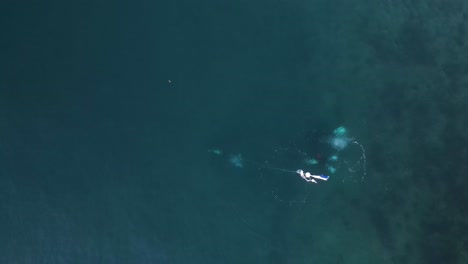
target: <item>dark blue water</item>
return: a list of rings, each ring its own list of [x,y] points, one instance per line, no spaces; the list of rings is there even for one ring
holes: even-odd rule
[[[57,1],[20,3],[8,0],[0,5],[0,246],[0,263],[432,263],[466,263],[468,254],[466,194],[468,159],[467,77],[468,5],[463,1],[335,1],[204,1],[140,2],[90,1],[75,3]],[[338,126],[345,126],[366,150],[366,175],[351,172],[344,166],[326,182],[315,185],[304,182],[297,175],[268,168],[297,169],[303,161],[300,156],[303,151],[319,159],[331,153],[324,140]],[[244,168],[236,168],[227,161],[229,154],[241,154],[245,161]],[[360,149],[354,149],[345,157],[359,161]],[[220,147],[226,154],[217,156],[207,150]]]

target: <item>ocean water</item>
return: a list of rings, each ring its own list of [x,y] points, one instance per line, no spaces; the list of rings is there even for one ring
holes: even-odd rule
[[[389,1],[195,1],[88,1],[77,3],[54,1],[24,3],[8,1],[0,4],[0,205],[0,263],[264,263],[468,263],[467,181],[468,162],[468,61],[468,2],[459,0]],[[350,141],[346,149],[337,153],[341,164],[328,181],[312,184],[287,171],[305,168],[312,173],[326,173],[326,159],[337,152],[326,143],[334,128],[346,126]],[[315,157],[320,164],[308,167],[304,162]],[[365,165],[361,148],[351,142],[357,140],[365,151]],[[229,163],[232,154],[242,166]],[[211,152],[215,149],[223,150],[222,156]]]

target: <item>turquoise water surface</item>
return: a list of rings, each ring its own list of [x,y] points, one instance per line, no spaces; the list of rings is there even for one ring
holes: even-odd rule
[[[459,0],[394,1],[143,1],[106,1],[21,3],[8,1],[0,5],[1,52],[0,73],[0,263],[305,263],[468,263],[467,217],[468,125],[468,49],[468,2]],[[330,180],[312,184],[301,179],[299,175],[283,171],[301,169],[330,175]],[[344,126],[349,134],[340,152],[328,144],[334,128]],[[334,174],[327,170],[325,163],[335,153],[343,161]],[[365,150],[365,168],[362,150],[353,140],[357,140]],[[315,158],[317,165],[305,164]]]

